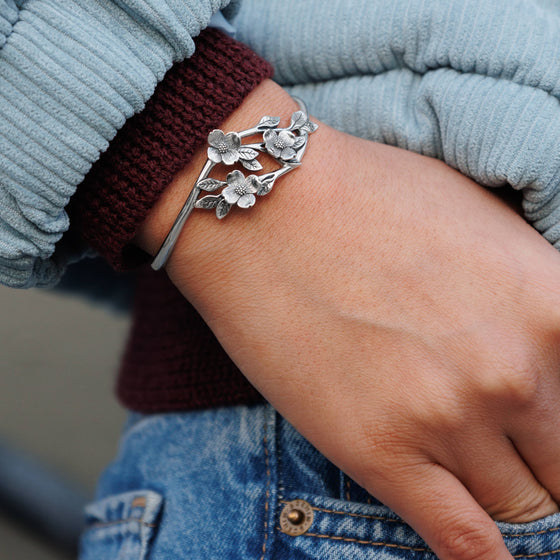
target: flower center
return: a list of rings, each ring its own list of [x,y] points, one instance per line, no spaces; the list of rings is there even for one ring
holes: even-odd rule
[[[246,193],[247,195],[247,190],[245,186],[237,186],[235,189],[235,193],[240,197],[245,195]]]
[[[285,147],[284,142],[279,138],[275,140],[274,146],[277,148],[281,150],[283,150]]]
[[[217,147],[219,152],[222,154],[226,153],[229,149],[227,144],[224,142],[220,142]]]

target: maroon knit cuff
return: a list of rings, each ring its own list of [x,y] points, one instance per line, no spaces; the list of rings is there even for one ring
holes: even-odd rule
[[[121,363],[117,387],[117,393],[120,401],[126,408],[144,413],[199,409],[213,407],[260,403],[264,400],[237,368],[198,313],[171,282],[164,271],[155,272],[147,266],[138,271],[132,325],[126,349]]]
[[[261,81],[272,75],[272,67],[247,47],[214,29],[207,29],[195,40],[196,52],[190,59],[174,65],[157,88],[143,111],[128,120],[112,142],[109,149],[92,168],[72,199],[68,209],[72,228],[90,246],[103,256],[115,269],[124,269],[146,261],[147,255],[130,244],[140,226],[176,173],[191,160],[196,149],[204,143],[209,132],[220,125]]]

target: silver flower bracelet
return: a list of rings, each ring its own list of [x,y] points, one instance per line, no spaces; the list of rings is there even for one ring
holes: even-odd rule
[[[264,116],[255,127],[239,132],[230,132],[226,134],[217,128],[208,134],[207,160],[191,192],[151,265],[154,270],[159,270],[165,265],[189,216],[195,208],[215,210],[218,219],[223,219],[234,205],[248,209],[256,203],[256,196],[266,196],[272,189],[276,180],[300,165],[307,145],[309,134],[317,129],[318,125],[309,120],[307,109],[302,99],[294,97],[300,109],[292,114],[290,125],[286,128],[279,128],[280,117]],[[262,152],[272,157],[280,166],[277,170],[259,175],[250,175],[246,177],[240,170],[234,170],[227,175],[226,180],[222,181],[209,177],[211,170],[219,163],[229,166],[239,163],[245,168],[251,171],[258,171],[264,169],[258,159]],[[263,142],[242,144],[241,139],[262,134]],[[214,192],[222,188],[220,194],[200,196],[201,192]]]

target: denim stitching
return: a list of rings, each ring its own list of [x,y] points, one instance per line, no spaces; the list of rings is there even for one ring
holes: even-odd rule
[[[351,491],[352,489],[357,487],[361,488],[352,479],[345,474],[343,472],[343,475],[345,478],[347,482],[347,487],[348,489],[346,493],[347,495],[347,501],[352,501],[350,495],[351,497]],[[368,492],[367,501],[367,505],[372,505],[371,498],[371,494],[370,496]]]
[[[264,416],[264,433],[263,440],[267,478],[266,495],[265,510],[264,533],[264,539],[262,549],[262,555],[260,560],[264,560],[265,556],[268,537],[268,515],[269,509],[270,487],[270,480],[271,476],[270,474],[269,455],[267,437],[267,423],[266,410]]]
[[[404,521],[380,516],[368,515],[358,514],[347,512],[332,510],[311,506],[313,510],[328,513],[343,515],[347,515],[352,517],[356,517],[381,521],[386,521],[396,523],[406,524]],[[282,503],[286,504],[286,501],[282,501]]]
[[[380,516],[366,515],[333,510],[311,506],[313,510],[340,515],[347,515],[353,517],[383,521],[406,524],[404,521]],[[542,535],[543,534],[556,532],[560,531],[560,527],[555,527],[533,532],[521,533],[509,535],[507,534],[503,535],[504,538],[518,538]],[[530,558],[530,556],[522,556],[525,557]]]
[[[504,535],[504,537],[509,538],[514,538],[528,536],[534,536],[560,531],[560,527],[554,527],[546,529],[540,531],[534,532],[523,533],[510,535]]]
[[[308,533],[306,533],[300,536],[303,536],[328,539],[367,545],[374,546],[385,546],[389,548],[419,552],[424,552],[433,554],[433,552],[430,548],[413,547],[384,542],[362,540],[345,537]],[[540,558],[560,553],[560,549],[539,553],[514,555],[513,558],[518,559],[525,559]]]
[[[282,420],[277,412],[275,412],[275,418],[277,427],[275,431],[277,469],[278,487],[278,497],[281,502],[284,494],[285,489],[283,477],[283,461],[281,439],[280,433],[281,431],[281,420]]]
[[[527,554],[514,555],[513,558],[518,559],[523,559],[540,558],[560,553],[560,549],[557,549],[552,551],[540,553],[531,554],[527,555]]]
[[[306,533],[300,536],[313,537],[327,539],[349,542],[374,546],[385,546],[389,548],[393,548],[401,550],[405,550],[417,552],[425,552],[433,554],[433,552],[430,548],[413,547],[391,543],[384,542],[370,541],[337,536],[326,535],[309,533]]]
[[[355,542],[359,544],[366,544],[374,546],[386,546],[399,549],[423,552],[431,552],[430,549],[407,547],[403,545],[398,545],[390,543],[367,541],[342,537],[307,533],[301,536],[314,536],[318,538],[326,538],[348,542]],[[311,506],[313,510],[322,512],[374,520],[406,524],[405,522],[389,518],[378,516],[354,514],[354,513],[331,510]],[[560,527],[555,527],[535,532],[522,533],[511,535],[503,535],[503,538],[518,538],[534,536],[560,531]],[[513,558],[518,559],[525,559],[540,558],[560,553],[560,548],[552,551],[539,553],[514,555]],[[282,503],[288,503],[283,501]]]

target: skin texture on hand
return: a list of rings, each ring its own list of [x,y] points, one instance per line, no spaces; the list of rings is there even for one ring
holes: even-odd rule
[[[190,218],[167,267],[171,279],[201,313],[234,361],[260,392],[311,442],[346,473],[398,513],[417,530],[442,560],[512,559],[492,519],[525,522],[557,511],[560,494],[560,439],[557,428],[560,417],[560,255],[504,202],[441,162],[401,150],[354,138],[323,125],[312,135],[301,167],[279,180],[273,191],[247,212],[236,208],[222,221],[198,209]],[[153,255],[171,226],[206,158],[205,150],[200,150],[194,162],[179,174],[146,221],[136,241]],[[250,127],[266,114],[289,116],[297,105],[277,86],[267,81],[257,88],[223,126],[224,132]]]

